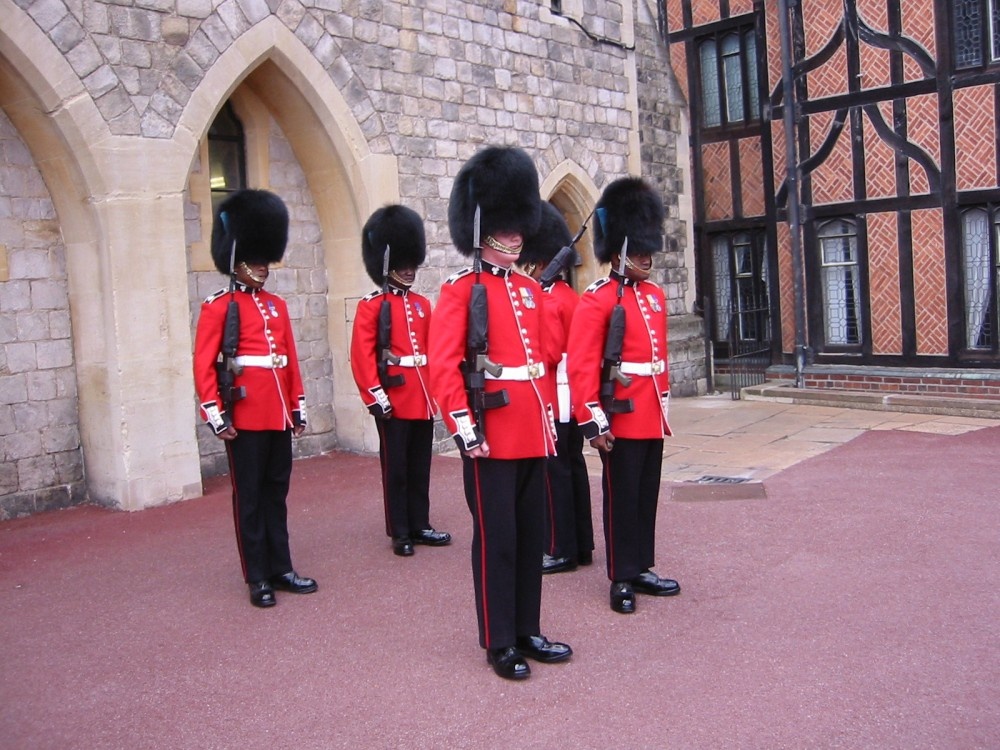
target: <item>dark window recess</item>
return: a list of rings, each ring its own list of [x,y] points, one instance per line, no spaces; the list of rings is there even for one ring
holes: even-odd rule
[[[208,135],[210,185],[214,215],[219,205],[230,193],[246,188],[246,155],[244,131],[229,102],[227,102],[211,125]]]

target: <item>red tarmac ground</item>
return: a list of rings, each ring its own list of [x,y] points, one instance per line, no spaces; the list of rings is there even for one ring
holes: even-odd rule
[[[1000,426],[957,435],[875,430],[769,477],[761,485],[735,485],[711,499],[665,480],[658,523],[658,571],[681,580],[682,596],[666,599],[640,598],[637,614],[621,616],[609,610],[602,541],[592,567],[544,578],[544,634],[571,643],[577,653],[568,664],[535,665],[530,680],[515,684],[494,677],[477,642],[469,563],[470,519],[463,499],[457,458],[434,458],[432,522],[456,537],[450,548],[418,547],[414,558],[394,557],[384,533],[376,457],[338,454],[296,462],[289,505],[293,560],[301,573],[318,578],[320,589],[311,596],[278,595],[277,608],[251,608],[239,572],[226,478],[210,481],[205,498],[134,513],[84,507],[0,523],[0,746],[6,750],[122,749],[543,748],[844,748],[1000,748],[1000,507],[996,485]],[[595,527],[600,530],[598,482],[594,477]]]

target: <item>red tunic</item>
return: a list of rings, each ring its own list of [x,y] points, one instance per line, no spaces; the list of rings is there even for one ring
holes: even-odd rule
[[[271,293],[238,285],[233,297],[239,305],[240,331],[237,356],[250,355],[284,358],[286,364],[282,367],[245,366],[242,373],[235,378],[235,387],[245,387],[246,397],[235,402],[231,419],[236,430],[284,430],[306,422],[305,398],[291,323],[284,300]],[[206,299],[202,305],[196,333],[194,360],[194,378],[203,416],[218,434],[223,429],[221,401],[219,397],[216,362],[221,349],[226,313],[230,297],[228,289],[223,289]]]
[[[672,434],[667,419],[669,392],[667,325],[666,303],[662,288],[651,282],[626,280],[622,301],[626,319],[622,353],[623,368],[641,370],[639,374],[631,374],[631,384],[627,387],[615,382],[615,399],[632,399],[633,412],[612,414],[611,432],[617,437],[629,439],[658,439]],[[598,279],[585,290],[572,320],[568,345],[568,371],[576,418],[585,434],[590,438],[608,431],[606,415],[600,405],[599,395],[604,347],[610,315],[617,301],[618,276]]]
[[[389,364],[387,371],[390,377],[403,375],[404,384],[390,388],[386,394],[392,409],[391,415],[398,419],[431,420],[437,409],[430,395],[427,359],[427,344],[431,318],[431,305],[428,299],[411,291],[390,287],[388,298],[392,311],[390,345],[391,353],[402,358],[404,366]],[[357,305],[353,327],[351,347],[351,369],[365,407],[371,407],[381,400],[381,388],[377,368],[377,337],[379,312],[384,296],[380,291],[375,291],[362,298]]]
[[[554,366],[552,352],[546,348],[544,319],[545,295],[536,281],[520,273],[484,262],[480,280],[487,290],[488,326],[488,355],[491,361],[504,366],[508,374],[543,363],[546,368]],[[443,284],[431,326],[430,339],[431,390],[440,407],[445,424],[461,446],[465,442],[474,423],[466,393],[461,365],[465,356],[469,298],[476,275],[469,268],[452,276]],[[484,435],[490,448],[490,459],[517,459],[555,455],[555,437],[549,392],[543,377],[524,380],[486,380],[486,393],[507,390],[510,404],[485,411]]]

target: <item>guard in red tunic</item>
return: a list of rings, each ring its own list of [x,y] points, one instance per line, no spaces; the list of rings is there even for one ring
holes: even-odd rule
[[[557,322],[548,327],[549,338],[559,355],[557,366],[547,373],[556,415],[557,455],[547,461],[547,504],[545,516],[545,535],[542,568],[543,574],[573,570],[579,565],[591,565],[594,542],[589,474],[583,454],[584,439],[573,413],[566,364],[566,346],[572,317],[579,301],[579,295],[565,279],[567,268],[581,263],[568,227],[558,208],[548,202],[543,202],[541,227],[534,235],[526,239],[517,263],[526,273],[540,282],[546,297],[546,308],[555,307]]]
[[[663,202],[657,192],[639,178],[629,177],[612,182],[604,191],[595,209],[595,255],[600,262],[612,264],[611,276],[594,282],[582,295],[571,325],[568,356],[569,379],[579,425],[592,446],[599,449],[603,464],[603,509],[611,608],[620,613],[635,612],[635,592],[666,597],[680,592],[677,582],[654,574],[655,530],[664,438],[672,433],[668,424],[667,315],[663,289],[648,280],[654,254],[662,249]]]
[[[233,194],[220,205],[212,230],[212,257],[219,272],[231,277],[231,285],[204,300],[195,334],[194,377],[203,416],[216,435],[225,442],[230,468],[237,541],[245,580],[249,584],[251,604],[266,608],[276,604],[274,589],[302,594],[317,591],[315,580],[298,576],[292,565],[289,548],[286,501],[292,468],[292,436],[303,433],[306,423],[305,399],[291,323],[284,300],[263,290],[269,264],[281,261],[288,240],[288,211],[279,197],[263,190],[245,190]]]
[[[544,296],[538,282],[512,269],[525,237],[536,231],[540,220],[540,202],[537,172],[527,153],[517,148],[488,147],[475,154],[460,170],[453,185],[449,205],[449,226],[453,243],[464,256],[473,258],[473,267],[452,275],[442,286],[431,329],[430,346],[431,386],[444,420],[462,452],[465,494],[473,521],[472,566],[480,642],[496,674],[507,679],[522,679],[531,675],[525,656],[543,662],[563,661],[571,656],[570,646],[545,639],[540,628],[541,567],[546,458],[555,454],[555,437],[550,398],[544,378],[551,361],[545,343]]]
[[[435,405],[430,393],[427,351],[428,332],[431,320],[430,300],[410,290],[427,252],[423,222],[415,211],[400,205],[390,205],[374,211],[362,230],[362,256],[367,273],[380,288],[361,299],[356,309],[351,346],[351,368],[362,399],[375,419],[379,435],[386,534],[391,538],[395,555],[413,556],[415,544],[438,546],[450,544],[450,534],[434,530],[429,523],[429,493]]]

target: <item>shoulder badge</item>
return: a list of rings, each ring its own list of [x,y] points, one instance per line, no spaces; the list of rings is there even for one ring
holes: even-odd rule
[[[218,290],[204,299],[204,304],[210,304],[224,295],[228,294],[228,288],[223,288]]]
[[[368,302],[373,300],[381,296],[382,292],[379,290],[373,290],[363,297],[361,299],[362,302]]]
[[[585,292],[594,292],[606,285],[606,284],[611,283],[611,279],[608,277],[603,277],[596,280],[589,285],[585,291]]]
[[[445,284],[452,284],[464,277],[474,272],[471,268],[465,268],[453,274],[445,280]]]

